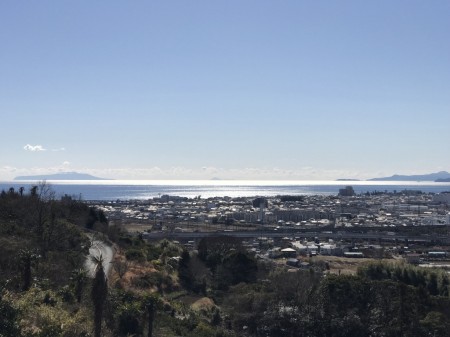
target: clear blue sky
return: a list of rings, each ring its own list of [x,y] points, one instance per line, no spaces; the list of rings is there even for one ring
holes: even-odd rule
[[[0,1],[0,179],[12,179],[15,175],[49,173],[63,170],[85,172],[112,178],[149,179],[209,179],[215,176],[226,179],[311,179],[366,178],[397,173],[410,174],[450,170],[450,1],[261,1]]]

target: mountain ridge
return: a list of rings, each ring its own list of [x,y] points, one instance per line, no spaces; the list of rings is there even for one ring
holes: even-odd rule
[[[439,172],[434,173],[419,175],[404,175],[394,174],[393,176],[368,179],[370,181],[432,181],[434,182],[438,180],[445,180],[450,179],[450,173],[446,171],[441,171]]]
[[[14,180],[109,180],[109,179],[92,176],[92,175],[84,173],[72,172],[61,172],[61,173],[42,175],[20,176],[15,177]]]

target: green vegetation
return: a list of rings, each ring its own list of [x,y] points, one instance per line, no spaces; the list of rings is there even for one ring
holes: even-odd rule
[[[358,276],[346,276],[328,275],[321,279],[315,272],[301,271],[290,273],[283,271],[272,273],[267,281],[249,285],[240,284],[232,288],[223,305],[229,314],[230,322],[235,331],[241,331],[254,336],[420,336],[447,336],[450,321],[449,300],[448,296],[433,295],[430,288],[419,286],[415,287],[398,280],[383,278],[371,279],[362,269]],[[424,276],[432,281],[434,272],[424,271]],[[400,268],[402,273],[410,267]],[[369,271],[374,267],[368,266]]]
[[[119,227],[109,224],[103,212],[67,196],[58,201],[45,183],[29,190],[5,191],[0,194],[0,336],[36,337],[139,336],[203,336],[230,337],[239,336],[371,336],[447,336],[450,324],[449,276],[443,272],[406,265],[380,262],[365,265],[353,276],[324,274],[325,269],[289,270],[284,266],[262,259],[258,260],[243,247],[239,239],[228,236],[206,237],[200,240],[196,251],[187,251],[180,244],[165,240],[153,244],[122,232]],[[102,233],[104,240],[114,244],[116,253],[111,274],[106,277],[101,256],[96,257],[96,269],[94,277],[90,279],[83,267],[91,243],[84,231]]]
[[[85,282],[80,278],[71,278],[76,271],[83,271],[83,267],[90,243],[89,239],[83,232],[89,213],[89,207],[83,203],[66,196],[57,201],[49,185],[42,183],[26,191],[21,187],[17,193],[13,188],[0,194],[0,276],[1,292],[0,307],[1,313],[0,336],[88,336],[91,327],[90,308],[81,304]]]

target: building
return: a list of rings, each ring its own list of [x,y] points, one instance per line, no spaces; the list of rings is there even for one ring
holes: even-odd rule
[[[353,258],[364,258],[364,256],[362,252],[344,252],[344,257]]]
[[[446,204],[449,205],[450,203],[450,192],[443,192],[438,194],[437,194],[433,196],[433,202],[442,204]]]
[[[293,267],[298,267],[299,265],[299,260],[298,260],[295,258],[289,258],[286,262],[287,265]]]
[[[296,257],[297,253],[297,251],[295,249],[291,248],[285,248],[281,250],[281,252],[283,256],[288,258],[292,258]]]
[[[354,196],[355,194],[354,190],[352,186],[346,186],[345,188],[341,189],[339,189],[339,196]]]

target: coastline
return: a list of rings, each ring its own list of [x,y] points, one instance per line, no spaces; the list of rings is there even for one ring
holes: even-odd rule
[[[352,186],[357,194],[369,192],[390,192],[406,190],[418,190],[424,193],[437,193],[450,191],[450,183],[425,182],[363,181],[350,182],[346,181],[273,181],[201,180],[138,180],[111,180],[107,181],[46,181],[52,186],[58,198],[65,194],[86,200],[142,200],[149,199],[166,194],[173,196],[192,198],[200,196],[204,199],[216,197],[245,197],[291,195],[336,195],[341,187]],[[28,191],[31,186],[38,183],[34,181],[12,181],[10,182],[0,182],[0,190],[7,190],[11,187],[17,189],[23,186]]]

